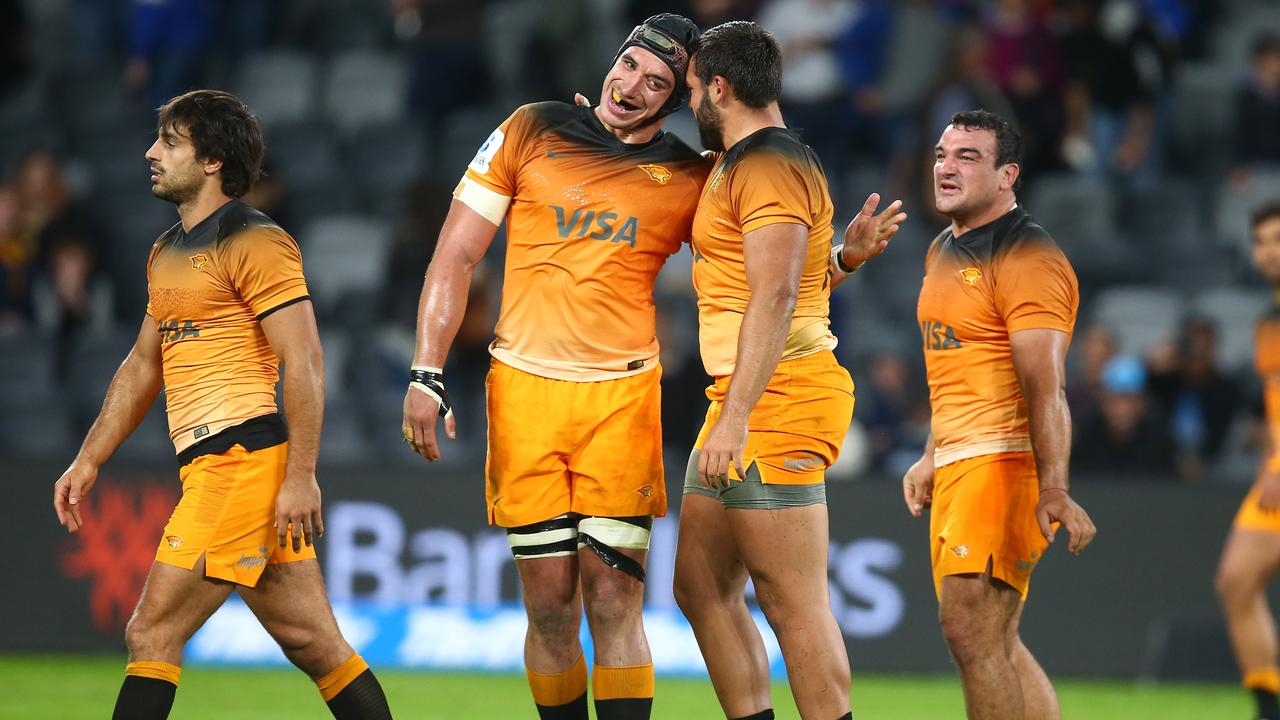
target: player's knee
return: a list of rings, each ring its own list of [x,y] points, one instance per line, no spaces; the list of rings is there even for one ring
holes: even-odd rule
[[[272,628],[273,637],[291,663],[313,677],[323,674],[351,653],[337,633],[331,634],[313,628],[291,625],[289,626]]]
[[[144,660],[169,656],[175,649],[180,650],[186,639],[182,638],[170,637],[171,633],[165,626],[142,614],[135,612],[127,624],[125,631],[125,640],[131,660]]]
[[[940,612],[940,626],[946,643],[958,665],[964,666],[988,654],[1000,651],[1006,642],[1001,634],[994,632],[990,623],[972,613],[959,609],[944,606]]]
[[[530,595],[527,588],[525,600],[530,632],[547,639],[558,639],[568,641],[577,636],[581,610],[574,597],[566,598],[558,594],[542,594]]]
[[[643,586],[628,576],[614,573],[617,577],[599,578],[584,588],[586,610],[592,627],[624,626],[639,619],[643,603]]]
[[[1215,576],[1214,587],[1221,604],[1229,608],[1249,601],[1255,592],[1254,588],[1256,584],[1243,572],[1223,566],[1219,568]]]

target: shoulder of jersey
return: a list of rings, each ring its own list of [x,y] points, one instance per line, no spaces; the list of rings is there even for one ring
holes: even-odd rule
[[[255,234],[248,231],[257,230],[274,231],[284,233],[283,229],[268,216],[260,211],[242,203],[238,203],[235,207],[230,208],[219,220],[216,236],[216,243],[222,243],[240,237]]]
[[[794,162],[800,162],[807,158],[809,148],[791,132],[782,128],[767,128],[754,134],[727,152],[726,162],[739,162],[748,157],[758,157],[773,154]]]
[[[1010,222],[994,230],[992,238],[992,248],[993,254],[998,254],[1018,248],[1046,246],[1061,250],[1056,241],[1045,228],[1038,223],[1029,213],[1024,212]]]
[[[177,222],[164,232],[160,234],[154,244],[154,247],[160,247],[172,241],[180,235],[182,228],[181,221]]]

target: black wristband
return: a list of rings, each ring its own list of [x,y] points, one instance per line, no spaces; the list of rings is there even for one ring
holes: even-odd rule
[[[452,410],[452,405],[444,386],[443,373],[417,369],[411,369],[409,381],[411,385],[419,384],[426,388],[428,395],[432,395],[439,402],[439,415],[446,418]]]

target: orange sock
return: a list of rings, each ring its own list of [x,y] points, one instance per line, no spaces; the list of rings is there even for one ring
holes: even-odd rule
[[[359,654],[354,654],[336,668],[317,680],[315,682],[323,699],[327,702],[331,700],[352,682],[355,678],[368,669],[368,665]]]
[[[182,672],[181,667],[164,662],[143,661],[127,663],[125,676],[130,675],[155,679],[165,681],[177,686]]]
[[[1275,694],[1280,694],[1280,668],[1272,667],[1268,668],[1248,671],[1244,674],[1243,685],[1246,689],[1255,690],[1253,689],[1263,690]]]
[[[627,667],[610,667],[594,666],[592,675],[593,695],[596,701],[630,698],[652,698],[654,693],[654,670],[652,664]]]
[[[526,668],[527,679],[535,702],[538,706],[551,707],[566,705],[583,696],[587,690],[587,672],[584,658],[580,657],[574,665],[562,673],[546,674],[538,673]]]

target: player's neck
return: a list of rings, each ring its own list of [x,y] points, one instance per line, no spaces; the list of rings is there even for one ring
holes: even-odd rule
[[[206,187],[191,201],[178,205],[178,211],[184,231],[188,232],[232,199],[228,196],[222,193],[220,189],[214,189]]]
[[[651,141],[661,129],[662,121],[652,122],[641,127],[624,129],[616,128],[605,122],[598,106],[594,111],[597,121],[607,130],[624,144],[643,144]]]
[[[722,129],[721,133],[723,144],[726,150],[732,147],[743,139],[764,128],[773,127],[785,128],[786,126],[777,103],[773,102],[760,109],[749,108],[744,105],[738,104],[735,108],[722,112]]]
[[[951,228],[953,237],[959,237],[972,230],[986,225],[1000,218],[1012,210],[1017,205],[1017,199],[1011,193],[999,195],[998,199],[981,212],[967,217],[952,216]]]

